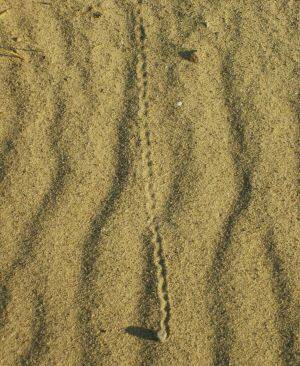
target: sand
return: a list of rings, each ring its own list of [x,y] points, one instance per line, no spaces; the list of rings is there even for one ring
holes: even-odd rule
[[[295,0],[255,0],[251,1],[181,0],[24,1],[2,0],[0,4],[0,241],[0,365],[78,366],[181,365],[293,366],[299,363],[299,195],[299,122],[298,85],[299,69],[299,3]],[[162,338],[168,337],[164,343],[157,340],[158,330]],[[194,49],[194,57],[183,57]]]

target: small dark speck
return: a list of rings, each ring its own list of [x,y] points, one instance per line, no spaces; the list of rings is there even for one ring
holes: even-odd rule
[[[99,12],[95,12],[92,14],[94,18],[100,18],[102,14]]]
[[[197,50],[184,50],[179,52],[179,56],[185,60],[195,63],[199,62],[197,54]]]

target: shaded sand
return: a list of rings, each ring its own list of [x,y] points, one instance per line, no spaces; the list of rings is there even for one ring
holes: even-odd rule
[[[229,1],[198,0],[108,1],[25,1],[5,0],[0,2],[0,193],[0,366],[98,365],[248,365],[298,365],[299,345],[299,228],[297,214],[299,113],[298,96],[299,59],[298,2],[277,0]],[[170,336],[164,344],[154,340],[162,320]],[[194,63],[181,57],[179,53],[197,49],[198,62]],[[168,297],[165,304],[158,289],[166,291],[166,280]],[[156,261],[162,248],[164,262]]]

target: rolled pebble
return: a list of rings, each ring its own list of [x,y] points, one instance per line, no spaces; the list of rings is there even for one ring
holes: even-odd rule
[[[179,101],[176,103],[176,107],[181,107],[183,103],[182,101]]]
[[[159,330],[157,333],[157,337],[160,342],[165,342],[167,338],[167,334],[165,330],[163,329]]]

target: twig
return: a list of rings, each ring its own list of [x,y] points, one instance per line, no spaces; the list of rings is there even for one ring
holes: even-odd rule
[[[7,11],[11,9],[12,8],[8,8],[2,11],[0,11],[0,16],[7,12]]]

